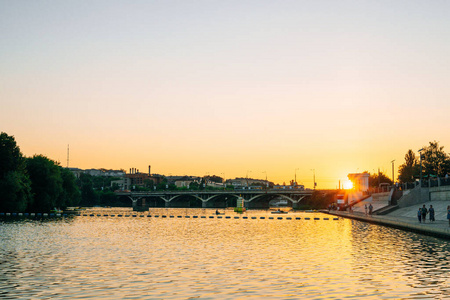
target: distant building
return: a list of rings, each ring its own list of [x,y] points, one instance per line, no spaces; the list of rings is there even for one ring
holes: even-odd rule
[[[200,177],[192,176],[183,176],[178,178],[174,181],[175,186],[178,188],[189,188],[190,186],[193,182],[198,183],[202,182]]]
[[[103,174],[103,172],[101,170],[97,169],[87,169],[83,172],[86,174],[93,176],[102,176]]]
[[[223,183],[219,183],[212,181],[207,181],[206,184],[209,187],[220,188],[224,188],[225,186],[225,184]]]
[[[268,187],[273,185],[274,184],[266,180],[247,178],[234,178],[236,179],[231,179],[227,180],[227,184],[231,184],[235,189],[240,189],[249,188],[253,186],[264,186]]]
[[[131,179],[125,177],[118,180],[111,181],[111,187],[117,186],[118,188],[118,190],[127,190],[131,189]]]
[[[121,189],[126,190],[132,189],[137,186],[141,187],[145,186],[151,182],[155,185],[159,184],[164,180],[164,176],[156,174],[150,174],[151,167],[149,165],[149,173],[143,173],[139,172],[139,169],[134,168],[130,168],[130,173],[125,174],[125,176],[122,181],[117,181],[111,182],[111,185],[118,184]]]
[[[123,170],[118,170],[98,169],[87,169],[85,170],[77,168],[69,168],[70,171],[78,178],[79,178],[81,174],[87,174],[93,176],[117,177],[121,177],[125,176],[125,171]]]
[[[84,173],[84,170],[77,168],[67,168],[76,176],[74,177],[79,178],[82,173]]]

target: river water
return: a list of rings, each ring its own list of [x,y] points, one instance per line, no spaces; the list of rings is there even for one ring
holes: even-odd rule
[[[239,216],[231,211],[226,211],[226,216],[210,218],[215,210],[203,209],[150,209],[151,217],[133,217],[129,211],[122,211],[123,217],[104,216],[118,211],[94,211],[95,216],[81,216],[48,220],[0,220],[0,299],[76,299],[85,298],[108,299],[241,299],[245,298],[294,299],[450,299],[450,244],[445,240],[346,219],[337,219],[318,213],[290,213],[286,215],[272,215],[266,211],[251,211]]]

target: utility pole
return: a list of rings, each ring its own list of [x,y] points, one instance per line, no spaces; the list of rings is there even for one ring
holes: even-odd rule
[[[67,152],[67,168],[69,168],[69,145],[68,143]]]
[[[294,185],[297,186],[296,173],[297,170],[299,170],[299,168],[296,168],[295,171],[295,176]]]
[[[380,168],[378,168],[378,188],[380,188],[381,181],[380,176]]]
[[[420,180],[419,185],[420,183],[420,189],[422,186],[422,156],[421,151],[425,150],[423,148],[419,150],[418,150],[420,157]]]
[[[311,169],[313,172],[313,189],[315,190],[316,185],[315,178],[315,169]]]
[[[393,185],[395,185],[394,172],[394,165],[395,159],[391,161],[392,165],[392,177]]]
[[[261,173],[265,173],[266,188],[267,188],[268,190],[269,186],[267,179],[267,173],[268,172],[264,171]]]

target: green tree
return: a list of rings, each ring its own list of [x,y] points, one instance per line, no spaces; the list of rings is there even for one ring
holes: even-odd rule
[[[429,146],[423,147],[422,156],[423,175],[427,176],[434,175],[434,176],[443,177],[446,173],[450,171],[450,158],[448,154],[443,151],[444,146],[439,146],[439,142],[433,141],[435,142],[429,142]]]
[[[157,183],[157,190],[166,190],[169,189],[165,186],[168,186],[168,181],[166,177],[164,176],[163,176],[161,181],[158,185]]]
[[[308,198],[301,202],[299,209],[303,210],[310,209],[322,209],[327,208],[329,204],[333,203],[335,193],[326,193],[322,192],[315,190],[317,191],[314,191],[310,198]]]
[[[29,206],[32,201],[31,187],[31,183],[25,167],[25,159],[16,143],[14,137],[2,132],[0,136],[0,211],[9,212],[23,212]]]
[[[110,191],[107,191],[103,192],[103,191],[99,193],[100,203],[100,205],[105,206],[120,206],[120,203],[118,199],[119,198],[114,192]]]
[[[223,178],[219,176],[214,175],[212,176],[206,176],[206,179],[209,181],[217,183],[221,183],[223,182]]]
[[[76,182],[76,178],[74,174],[70,170],[65,168],[60,169],[62,181],[62,192],[60,196],[60,207],[63,208],[69,207],[78,206],[81,199],[81,194]]]
[[[154,185],[154,181],[149,179],[145,179],[144,182],[145,187],[150,190],[153,190]]]
[[[420,168],[418,163],[418,159],[416,157],[414,152],[410,149],[409,149],[407,153],[405,155],[405,163],[399,166],[399,171],[398,169],[399,174],[398,178],[401,183],[412,182],[416,181],[415,180],[415,176],[418,176],[420,172]]]
[[[200,187],[199,183],[194,181],[195,182],[191,182],[189,185],[189,189],[192,190],[199,190],[200,188]]]
[[[78,184],[81,190],[81,200],[80,205],[85,206],[92,206],[99,205],[99,196],[94,190],[94,186],[92,178],[92,176],[88,174],[81,174],[79,180],[78,179]]]
[[[372,187],[377,187],[381,184],[384,183],[393,184],[392,180],[382,172],[380,172],[376,174],[371,174],[369,177],[369,186]]]
[[[42,155],[35,155],[31,158],[26,158],[26,164],[27,170],[31,180],[31,189],[34,196],[34,201],[29,211],[37,212],[42,211],[49,211],[55,207],[59,208],[63,206],[61,199],[61,195],[63,192],[61,173],[61,168],[56,162]]]
[[[0,180],[4,178],[8,172],[17,170],[24,166],[24,159],[19,147],[17,145],[15,140],[13,136],[10,136],[3,132],[1,132],[0,137]]]
[[[0,182],[0,212],[24,212],[32,202],[32,197],[29,177],[24,172],[16,171],[10,171],[3,178]]]
[[[206,188],[206,180],[205,178],[201,178],[199,185],[199,190],[205,190]]]

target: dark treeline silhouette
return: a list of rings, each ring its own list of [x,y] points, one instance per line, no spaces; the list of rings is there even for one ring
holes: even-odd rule
[[[62,167],[56,162],[42,155],[35,155],[32,157],[24,157],[15,141],[14,137],[2,132],[0,135],[0,212],[44,212],[49,211],[55,208],[61,209],[71,206],[77,206],[81,198],[79,189],[76,183],[76,179],[72,172]]]

